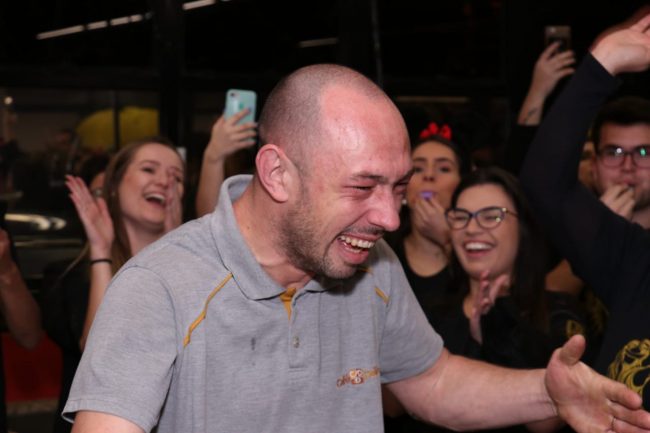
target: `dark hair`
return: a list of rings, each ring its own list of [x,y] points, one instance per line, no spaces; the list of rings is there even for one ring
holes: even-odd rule
[[[462,178],[471,171],[471,162],[469,153],[465,147],[460,145],[453,141],[439,135],[433,135],[425,138],[421,138],[415,141],[412,145],[411,153],[422,144],[434,141],[442,144],[452,150],[459,168],[459,173]]]
[[[592,139],[597,151],[600,145],[601,134],[603,125],[610,123],[625,126],[629,126],[637,124],[645,124],[650,126],[650,100],[635,96],[625,96],[612,101],[603,106],[593,122],[592,129]]]
[[[113,243],[111,254],[113,272],[116,272],[132,255],[129,240],[123,223],[122,212],[120,206],[119,187],[127,170],[131,163],[136,153],[144,146],[148,144],[158,144],[169,148],[178,154],[178,152],[170,140],[164,137],[156,136],[141,139],[130,143],[118,151],[112,158],[107,168],[103,188],[103,196],[106,201],[109,212],[114,225],[115,233],[115,239]]]
[[[452,208],[456,206],[459,197],[462,192],[474,186],[490,184],[501,187],[514,204],[517,215],[519,230],[519,236],[518,249],[511,278],[510,295],[524,317],[540,329],[547,329],[546,309],[544,301],[544,294],[546,267],[546,258],[544,241],[524,193],[517,179],[509,173],[497,167],[487,167],[478,169],[463,178],[454,192],[451,199]],[[469,276],[462,267],[455,254],[452,254],[450,265],[454,287],[458,287],[460,296],[464,297],[469,291]]]
[[[79,175],[82,179],[86,185],[90,185],[93,179],[99,174],[105,171],[109,163],[110,159],[109,155],[102,153],[89,156],[81,163],[79,171]]]

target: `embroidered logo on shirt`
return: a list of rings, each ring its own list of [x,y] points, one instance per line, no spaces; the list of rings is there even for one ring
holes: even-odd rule
[[[347,384],[354,385],[359,385],[364,383],[368,379],[379,375],[379,367],[375,367],[369,370],[359,369],[353,369],[348,372],[342,376],[337,380],[337,389]]]
[[[608,376],[613,379],[623,383],[641,395],[643,395],[643,390],[650,380],[650,339],[644,339],[642,340],[633,340],[628,343],[620,350],[615,359],[610,365],[608,369]]]

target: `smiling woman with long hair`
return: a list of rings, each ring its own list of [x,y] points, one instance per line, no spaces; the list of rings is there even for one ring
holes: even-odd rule
[[[106,170],[85,181],[79,177],[67,176],[67,186],[85,231],[88,242],[81,255],[45,289],[48,294],[48,306],[44,314],[48,333],[61,347],[63,355],[63,367],[60,408],[65,403],[91,324],[111,278],[126,261],[148,245],[179,225],[181,221],[181,201],[184,189],[184,163],[175,148],[166,138],[152,137],[128,144],[111,158]],[[60,417],[55,418],[54,433],[69,432],[72,426]]]

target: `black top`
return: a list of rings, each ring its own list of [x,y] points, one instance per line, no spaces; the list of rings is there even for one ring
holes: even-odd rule
[[[44,272],[43,303],[42,311],[44,327],[50,338],[62,349],[62,376],[57,415],[54,419],[53,433],[67,433],[71,431],[72,425],[60,416],[67,399],[77,367],[81,358],[79,343],[83,329],[87,308],[90,284],[89,277],[89,266],[87,260],[82,260],[73,265],[69,262],[56,262],[47,266]]]
[[[405,251],[404,242],[401,238],[400,240],[391,244],[403,268],[408,281],[417,299],[427,316],[429,316],[436,307],[440,305],[451,292],[449,284],[450,275],[448,266],[444,268],[437,273],[431,276],[424,277],[417,274],[413,271],[407,261]]]
[[[521,180],[534,206],[557,246],[570,262],[576,274],[594,289],[604,302],[610,313],[601,348],[595,363],[596,370],[622,382],[642,394],[646,410],[650,408],[648,396],[650,388],[645,386],[650,377],[650,315],[647,310],[650,303],[650,234],[641,227],[613,213],[580,183],[577,176],[579,162],[588,127],[605,99],[616,89],[619,82],[606,71],[592,56],[588,55],[543,121],[522,169]]]
[[[564,294],[544,291],[545,310],[548,312],[547,323],[534,327],[517,307],[510,296],[499,297],[492,308],[481,320],[483,344],[478,344],[471,335],[469,319],[464,315],[461,298],[448,306],[437,311],[432,318],[433,326],[443,338],[447,349],[453,353],[503,366],[515,368],[542,368],[547,364],[554,349],[561,346],[571,335],[584,332],[584,317],[574,297]]]

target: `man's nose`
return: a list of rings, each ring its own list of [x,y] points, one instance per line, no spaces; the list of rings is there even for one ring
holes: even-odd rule
[[[368,216],[369,222],[387,232],[397,230],[400,224],[399,211],[402,200],[391,192],[381,192],[376,199],[373,207],[370,211]]]

